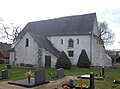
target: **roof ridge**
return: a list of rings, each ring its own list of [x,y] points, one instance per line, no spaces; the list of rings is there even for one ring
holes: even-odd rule
[[[59,17],[47,19],[45,19],[37,21],[27,22],[29,23],[33,23],[45,21],[55,20],[63,18],[75,17],[80,16],[92,15],[95,14],[96,16],[96,12],[92,13],[91,13],[79,15],[72,15]]]

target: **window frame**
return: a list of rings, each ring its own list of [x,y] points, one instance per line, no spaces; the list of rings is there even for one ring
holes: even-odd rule
[[[74,51],[68,51],[68,56],[70,57],[74,57]]]
[[[68,46],[69,48],[73,48],[74,47],[74,43],[73,39],[70,38],[68,41]]]
[[[26,41],[25,43],[25,47],[29,47],[29,38],[26,38],[25,42]]]
[[[63,44],[63,39],[61,39],[61,44]]]
[[[79,39],[77,39],[77,44],[79,44]]]

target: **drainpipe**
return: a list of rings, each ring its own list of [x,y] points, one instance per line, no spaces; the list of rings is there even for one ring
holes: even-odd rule
[[[92,64],[92,40],[93,34],[94,33],[90,32],[90,61]]]

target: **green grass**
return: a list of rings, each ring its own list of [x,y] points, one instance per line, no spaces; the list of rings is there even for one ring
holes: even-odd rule
[[[8,71],[9,78],[8,79],[0,80],[0,82],[4,81],[13,80],[17,80],[26,78],[25,73],[29,70],[31,70],[33,72],[36,70],[33,68],[25,68],[19,67],[21,68],[13,67],[11,69],[7,69]],[[0,64],[0,76],[2,71],[2,70],[6,68],[6,65],[4,64]]]
[[[119,86],[119,88],[117,89],[120,89],[120,85],[117,85],[113,84],[113,80],[120,80],[120,65],[118,65],[116,69],[112,68],[105,68],[106,79],[104,80],[97,80],[93,81],[95,82],[95,87],[98,89],[111,89],[113,85],[114,86]],[[90,74],[90,72],[94,72],[96,75],[96,73],[100,73],[101,72],[101,68],[97,68],[93,67],[89,68],[76,68],[75,66],[73,67],[69,70],[65,70],[64,72],[66,76],[77,76],[83,74],[83,73]],[[55,73],[56,69],[50,69],[52,68],[45,70],[49,73],[54,73],[50,75],[53,76],[51,77],[55,79],[56,73],[56,71]],[[83,80],[83,82],[87,83],[89,86],[89,80]],[[76,83],[80,83],[81,80],[77,80],[79,81],[75,81]]]
[[[105,68],[106,79],[104,80],[95,80],[95,87],[98,89],[111,89],[112,87],[113,86],[118,86],[114,84],[113,84],[113,80],[120,80],[120,65],[119,65],[115,68],[117,69],[109,68]],[[27,70],[31,70],[34,74],[35,70],[35,68],[25,68],[19,67],[21,68],[14,67],[10,69],[8,69],[9,77],[9,79],[0,80],[0,82],[12,80],[17,80],[26,78],[25,74]],[[83,73],[90,74],[90,72],[99,73],[101,72],[101,68],[97,68],[93,67],[89,68],[78,68],[74,66],[69,70],[65,70],[64,72],[65,76],[77,76],[83,74]],[[47,68],[49,69],[45,69],[47,78],[51,80],[55,80],[57,79],[56,74],[57,76],[56,69],[54,68]],[[4,64],[1,65],[0,63],[0,75],[2,70],[2,69],[6,68],[6,65]],[[86,82],[89,86],[89,80],[83,80],[83,82]],[[79,80],[77,81],[75,82],[78,83],[81,81]],[[119,87],[118,89],[120,89]],[[120,85],[119,86],[120,88]]]

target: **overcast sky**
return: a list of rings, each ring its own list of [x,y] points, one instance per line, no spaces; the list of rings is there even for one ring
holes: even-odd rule
[[[28,22],[35,21],[36,21],[48,19],[62,17],[64,16],[79,15],[85,14],[92,13],[96,12],[97,16],[97,20],[100,21],[105,21],[108,23],[109,29],[110,29],[115,33],[116,37],[115,42],[112,46],[108,46],[107,49],[120,49],[120,43],[117,43],[120,41],[119,37],[120,31],[120,0],[0,0],[0,16],[3,20],[6,25],[10,23],[14,23],[16,26],[21,25],[22,29]],[[7,40],[0,40],[4,42]]]

